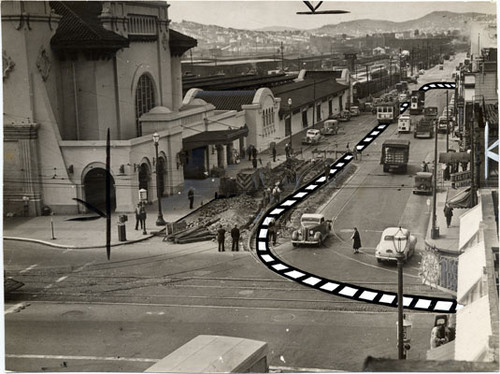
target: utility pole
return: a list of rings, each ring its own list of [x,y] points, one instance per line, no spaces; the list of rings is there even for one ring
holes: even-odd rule
[[[446,118],[447,122],[446,139],[446,152],[450,151],[449,150],[449,127],[450,129],[449,123],[449,119],[448,102],[449,104],[448,97],[448,90],[446,90]]]
[[[411,76],[413,76],[414,66],[414,49],[412,46],[411,53],[411,57],[410,61],[411,67]]]
[[[369,78],[368,65],[365,65],[366,70],[367,86],[367,91],[369,97],[370,94],[370,89]]]
[[[284,46],[282,41],[281,43],[281,49],[280,47],[281,53],[282,71],[284,71]]]

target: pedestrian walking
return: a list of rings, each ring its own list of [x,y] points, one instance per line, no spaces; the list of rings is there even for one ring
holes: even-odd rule
[[[423,161],[422,162],[421,167],[423,172],[428,172],[428,164],[425,160]]]
[[[276,162],[277,151],[275,146],[273,146],[272,151],[273,162]]]
[[[443,177],[445,181],[451,180],[450,179],[450,164],[446,164],[446,166],[443,173]]]
[[[272,218],[268,225],[269,239],[272,243],[274,245],[276,245],[277,235],[276,230],[276,226],[274,218],[273,220]]]
[[[449,228],[451,226],[451,222],[453,214],[453,208],[447,203],[446,202],[444,209],[444,214],[446,218],[447,227]]]
[[[222,225],[219,225],[219,228],[217,232],[218,250],[220,252],[225,251],[224,246],[225,238],[225,234],[226,230],[224,229]]]
[[[252,165],[255,170],[257,167],[257,160],[258,159],[254,158],[252,160]]]
[[[146,229],[146,221],[147,215],[146,210],[144,204],[141,204],[139,217],[140,221],[140,224],[143,231],[143,234],[147,234]]]
[[[189,209],[193,209],[194,197],[194,191],[190,186],[188,193],[188,198],[190,203],[189,208]]]
[[[353,249],[354,253],[359,253],[359,249],[361,248],[361,240],[360,235],[356,227],[354,227],[354,231],[352,236],[351,237],[352,241],[353,239]]]
[[[330,164],[329,166],[328,162],[325,162],[325,170],[324,170],[326,181],[328,181],[330,176]]]
[[[251,154],[252,152],[252,158],[255,159],[257,158],[257,151],[256,147],[253,146],[252,149]]]
[[[280,195],[281,191],[278,184],[277,183],[273,189],[272,193],[273,197],[273,202],[275,203],[279,203],[280,199]]]
[[[140,224],[140,228],[143,229],[143,225],[140,215],[141,217],[141,203],[138,203],[136,208],[135,211],[136,222],[135,226],[135,230],[138,230]]]
[[[287,145],[286,143],[285,148],[286,159],[289,159],[290,155],[290,147],[288,143]]]
[[[239,245],[240,231],[236,223],[234,227],[231,231],[232,245],[232,251],[239,251]]]
[[[248,161],[251,161],[252,151],[252,147],[254,146],[250,145],[249,145],[247,149]]]

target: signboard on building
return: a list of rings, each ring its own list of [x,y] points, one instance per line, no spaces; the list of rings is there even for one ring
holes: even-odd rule
[[[454,183],[455,187],[461,187],[470,186],[471,184],[471,171],[469,170],[470,171],[466,171],[454,173],[450,175],[451,179],[451,182]]]
[[[419,274],[423,284],[425,284],[435,288],[446,289],[456,294],[458,281],[458,257],[450,255],[450,256],[444,254],[426,245],[427,248],[423,251]]]

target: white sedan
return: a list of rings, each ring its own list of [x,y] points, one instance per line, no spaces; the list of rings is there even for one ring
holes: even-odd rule
[[[417,238],[410,234],[409,230],[399,227],[389,227],[384,230],[381,236],[380,242],[377,244],[375,255],[377,262],[386,261],[397,261],[398,251],[400,248],[403,252],[403,259],[405,262],[414,254]]]

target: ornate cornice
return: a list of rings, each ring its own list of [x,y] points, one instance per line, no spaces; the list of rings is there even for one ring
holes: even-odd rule
[[[7,141],[27,139],[38,139],[38,130],[40,126],[38,123],[26,123],[28,124],[22,123],[4,123],[3,130],[4,134],[4,140]]]

